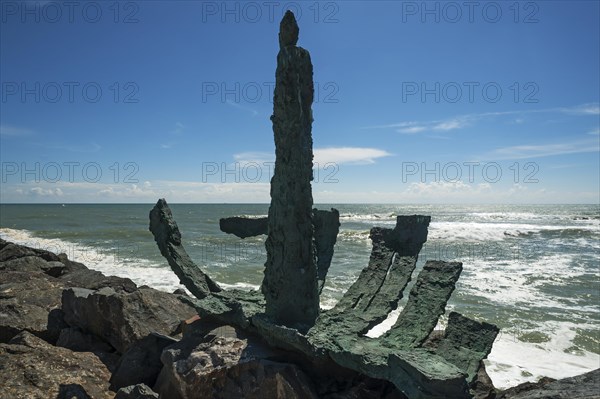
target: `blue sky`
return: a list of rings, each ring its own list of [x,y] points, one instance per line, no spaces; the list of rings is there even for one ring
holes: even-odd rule
[[[1,0],[0,109],[1,202],[153,202],[161,196],[172,202],[269,202],[269,180],[274,159],[273,135],[270,120],[280,18],[287,7],[295,11],[300,28],[299,45],[310,51],[314,68],[315,94],[313,133],[315,156],[314,200],[318,203],[363,202],[404,203],[599,203],[600,113],[600,9],[598,1],[538,1],[420,2],[403,1],[275,2],[151,1],[123,2],[18,2]]]

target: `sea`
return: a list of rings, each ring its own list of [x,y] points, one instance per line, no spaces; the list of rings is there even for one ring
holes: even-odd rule
[[[463,271],[445,312],[456,311],[475,319],[496,324],[501,330],[486,363],[486,369],[497,388],[507,388],[526,381],[536,381],[543,376],[562,378],[580,374],[600,367],[600,205],[428,205],[318,204],[317,209],[339,209],[341,225],[333,259],[321,300],[321,308],[331,308],[356,279],[362,269],[367,266],[371,249],[369,231],[373,226],[393,227],[397,215],[429,214],[432,218],[427,242],[422,249],[412,282],[427,260],[463,261]],[[150,204],[0,204],[0,237],[6,240],[67,255],[71,258],[105,274],[131,278],[135,283],[170,292],[182,286],[161,255],[148,228]],[[268,214],[268,204],[171,204],[171,208],[182,234],[184,247],[198,265],[225,288],[257,289],[262,281],[266,253],[264,236],[241,239],[219,231],[219,218],[234,216],[260,217]],[[413,284],[409,284],[398,309],[366,335],[373,337],[380,335],[393,324],[406,300]],[[443,329],[447,318],[442,315],[436,328]]]

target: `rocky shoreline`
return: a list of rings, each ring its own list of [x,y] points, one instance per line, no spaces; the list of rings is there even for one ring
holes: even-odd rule
[[[271,347],[258,337],[250,335],[234,327],[201,320],[194,309],[183,302],[187,294],[182,289],[170,294],[145,286],[138,287],[131,279],[108,276],[69,259],[65,256],[0,240],[0,382],[2,399],[149,398],[398,398],[406,397],[388,382],[369,378],[344,370],[319,370],[287,352]],[[599,398],[600,370],[558,381],[546,379],[534,384],[528,383],[498,393],[482,368],[473,387],[476,398]]]

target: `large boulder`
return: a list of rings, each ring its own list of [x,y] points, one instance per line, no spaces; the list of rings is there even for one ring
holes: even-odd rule
[[[51,312],[60,307],[63,284],[57,279],[46,275],[38,271],[5,271],[0,272],[0,342],[6,343],[21,331],[27,331],[51,342],[57,340],[57,331],[52,331],[48,326]],[[28,267],[34,264],[29,257],[12,260],[13,264],[21,259],[25,260],[23,265]]]
[[[134,292],[137,288],[135,283],[130,279],[113,276],[104,276],[101,272],[93,270],[79,270],[60,277],[60,279],[66,287],[77,287],[95,290],[107,287],[117,291]]]
[[[57,260],[53,261],[48,261],[38,256],[29,255],[4,261],[0,261],[0,270],[9,272],[14,271],[37,273],[41,272],[50,276],[56,277],[64,272],[62,271],[66,268],[63,263]]]
[[[85,333],[78,328],[72,327],[67,327],[60,330],[59,336],[56,342],[56,346],[63,347],[76,352],[90,352],[96,355],[107,367],[112,373],[115,369],[120,357],[112,346],[93,335]]]
[[[133,344],[121,357],[111,378],[111,389],[116,390],[126,387],[138,384],[145,384],[153,387],[163,366],[161,360],[161,354],[165,348],[177,342],[178,341],[170,337],[154,333],[152,333]]]
[[[2,240],[0,247],[0,262],[3,262],[28,256],[39,257],[47,261],[60,261],[58,255],[48,251],[23,246],[13,243]]]
[[[137,384],[133,385],[119,389],[114,399],[159,399],[158,394],[151,390],[147,385],[143,384]]]
[[[313,384],[304,372],[296,365],[272,360],[278,358],[281,354],[266,346],[256,338],[242,335],[239,331],[231,327],[221,327],[210,332],[203,337],[193,334],[187,335],[179,342],[165,349],[161,358],[164,366],[153,389],[163,397],[173,399],[228,398],[282,398],[316,398]]]
[[[21,331],[27,331],[54,344],[58,338],[61,329],[67,327],[62,320],[61,302],[62,292],[65,288],[74,286],[95,289],[109,286],[119,291],[134,292],[138,287],[129,279],[103,275],[99,271],[90,270],[83,264],[69,260],[65,254],[57,255],[47,251],[19,245],[2,240],[0,247],[0,342],[7,342]]]
[[[136,291],[129,293],[124,291],[118,292],[108,286],[99,290],[91,290],[79,288],[69,288],[63,292],[62,301],[62,307],[65,321],[71,326],[80,328],[84,332],[93,334],[109,343],[120,353],[125,353],[132,345],[152,332],[168,335],[175,335],[182,321],[196,314],[195,310],[179,301],[176,296],[147,287],[141,287]]]
[[[94,354],[85,352],[74,352],[68,349],[54,346],[28,332],[24,331],[12,338],[10,342],[0,344],[0,391],[0,398],[5,399],[89,398],[100,399],[113,399],[114,393],[109,391],[109,384],[110,372],[106,367]]]

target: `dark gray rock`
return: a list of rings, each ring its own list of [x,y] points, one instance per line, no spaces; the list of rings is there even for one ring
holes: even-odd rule
[[[81,385],[77,384],[61,384],[59,387],[59,392],[56,399],[92,399]]]
[[[111,378],[111,389],[115,390],[137,384],[145,384],[149,386],[153,386],[163,366],[160,358],[163,350],[178,341],[170,337],[154,333],[152,333],[135,343],[122,355]]]
[[[423,244],[427,241],[428,227],[431,220],[431,216],[415,215],[405,216],[404,214],[396,217],[396,224],[392,232],[387,229],[382,231],[386,245],[392,249],[400,256],[417,256],[422,248]]]
[[[483,361],[481,363],[475,379],[470,385],[470,391],[474,399],[496,399],[496,390],[491,379],[487,373]]]
[[[334,320],[340,335],[361,335],[385,319],[391,311],[396,308],[404,289],[410,280],[416,265],[418,251],[413,255],[407,255],[406,248],[411,247],[420,248],[427,239],[427,227],[430,221],[430,217],[416,216],[398,216],[395,229],[376,228],[371,229],[370,237],[373,245],[368,267],[363,270],[356,281],[347,291],[334,308],[324,313],[311,333],[315,338],[318,334],[329,336],[334,333],[328,326],[332,325]],[[403,230],[415,231],[424,228],[425,233],[419,235],[419,241],[415,241],[414,237]]]
[[[162,360],[164,366],[154,389],[162,397],[176,399],[219,398],[316,398],[313,385],[307,375],[295,365],[271,360],[282,355],[266,346],[259,340],[248,336],[233,328],[219,328],[207,333],[205,337],[190,335],[163,351]]]
[[[296,46],[298,29],[293,13],[287,11],[280,25],[280,50],[277,56],[277,65],[274,95],[274,111],[272,117],[276,156],[274,173],[271,182],[271,201],[268,217],[268,236],[266,242],[267,260],[265,264],[265,274],[261,289],[266,301],[266,313],[277,323],[304,331],[313,326],[319,312],[319,299],[317,281],[316,252],[313,239],[312,210],[313,201],[311,189],[313,152],[312,147],[312,105],[314,90],[312,65],[308,51]]]
[[[56,255],[46,251],[27,247],[4,241],[2,259],[0,263],[0,319],[0,342],[7,342],[20,331],[28,331],[54,344],[59,336],[60,330],[66,327],[62,320],[60,308],[63,289],[70,286],[80,286],[88,288],[96,288],[111,286],[118,290],[134,291],[136,287],[132,280],[115,277],[106,277],[102,273],[88,269],[82,264],[70,261],[64,254]]]
[[[150,224],[149,229],[152,233],[161,253],[167,260],[172,269],[179,278],[182,284],[186,286],[196,298],[203,298],[213,293],[221,291],[221,288],[193,262],[185,250],[182,244],[180,231],[164,198],[159,200],[150,213]]]
[[[296,46],[298,40],[299,32],[299,28],[296,21],[293,13],[288,10],[285,14],[280,23],[279,42],[280,48],[288,46]]]
[[[387,381],[365,378],[363,379],[357,379],[344,383],[346,381],[340,381],[329,382],[335,384],[332,390],[333,392],[326,391],[323,393],[319,392],[319,398],[324,399],[348,399],[346,398],[359,399],[365,398],[374,399],[409,399],[404,395],[400,391]]]
[[[600,368],[587,373],[572,377],[556,380],[549,378],[542,378],[538,383],[525,383],[509,389],[502,392],[497,395],[497,399],[600,399]]]
[[[408,301],[399,316],[397,321],[383,338],[398,347],[410,348],[422,345],[435,327],[439,318],[445,311],[446,304],[452,293],[462,270],[462,262],[427,261],[410,293]]]
[[[50,312],[60,307],[60,300],[63,288],[63,283],[41,272],[29,271],[1,271],[0,276],[0,342],[6,343],[21,331],[27,331],[50,342],[55,342],[57,337],[57,331],[51,331],[48,327]],[[25,264],[33,265],[28,259]]]
[[[254,291],[228,290],[219,293],[215,293],[202,299],[197,299],[183,296],[179,297],[181,301],[195,308],[199,316],[205,319],[218,322],[222,324],[233,324],[245,328],[250,327],[250,320],[257,314],[264,313],[265,303],[264,298],[260,292]]]
[[[24,257],[29,256],[39,257],[47,261],[60,261],[59,256],[51,252],[44,250],[27,247],[16,244],[9,242],[4,241],[4,245],[0,251],[0,262],[3,262]]]
[[[240,238],[244,239],[244,238],[267,234],[268,228],[268,221],[267,217],[261,218],[230,217],[228,218],[222,218],[219,222],[220,230],[228,234],[233,234]]]
[[[436,353],[458,367],[468,375],[467,381],[472,382],[476,377],[482,360],[486,358],[491,351],[493,343],[500,329],[496,326],[488,323],[481,323],[466,317],[456,312],[451,312],[449,316],[448,323],[444,337],[439,343],[436,349]]]
[[[8,399],[19,398],[38,399],[74,397],[66,395],[71,392],[78,398],[90,397],[96,399],[113,399],[114,393],[109,391],[109,383],[110,373],[106,366],[93,353],[83,352],[74,352],[64,348],[53,346],[41,339],[27,332],[21,332],[8,343],[0,344],[0,390],[0,397]]]
[[[105,352],[109,353],[114,351],[114,348],[110,345],[94,336],[83,332],[79,328],[69,327],[61,330],[55,346],[63,347],[78,352],[92,352],[96,353],[101,352]]]
[[[195,308],[200,316],[215,319],[227,323],[235,323],[241,326],[248,325],[250,316],[264,311],[264,297],[260,292],[235,290],[224,291],[205,274],[200,269],[190,258],[183,247],[179,230],[168,205],[164,199],[160,199],[150,213],[150,231],[152,232],[162,254],[167,260],[172,269],[180,279],[181,283],[196,297],[194,298],[182,295],[178,296],[179,300]]]
[[[78,270],[88,270],[85,266],[79,263],[70,261],[65,254],[61,254],[57,255],[47,251],[23,246],[5,241],[5,244],[1,251],[0,262],[0,270],[7,271],[34,272],[40,272],[52,277],[57,277]]]
[[[66,267],[64,264],[58,261],[47,261],[38,256],[29,255],[24,257],[14,258],[0,263],[0,270],[7,271],[37,272],[41,272],[53,277],[56,277],[60,275]]]
[[[136,284],[128,278],[123,278],[115,276],[106,276],[98,271],[86,269],[76,270],[60,276],[59,279],[63,282],[66,287],[75,287],[84,288],[92,290],[96,290],[108,287],[118,292],[122,291],[131,293],[138,289],[137,288]]]
[[[130,386],[119,389],[114,399],[158,399],[159,395],[151,389],[151,388],[144,384],[138,384]]]
[[[339,218],[339,213],[337,209],[332,208],[330,211],[313,209],[314,240],[317,260],[317,281],[319,294],[321,293],[325,283],[326,278],[333,256],[335,243],[336,243],[340,225]]]
[[[317,265],[318,290],[320,294],[324,286],[325,281],[332,259],[334,252],[334,248],[339,230],[339,212],[333,208],[329,211],[313,209],[314,240],[316,253]],[[220,219],[220,230],[229,234],[233,234],[243,239],[247,237],[262,235],[268,233],[268,218],[257,218],[232,217]]]
[[[271,345],[304,355],[321,362],[330,359],[341,368],[358,372],[369,378],[390,381],[409,397],[420,398],[443,397],[465,398],[469,396],[469,387],[465,378],[467,374],[444,358],[418,346],[420,340],[412,340],[408,343],[393,339],[370,339],[362,336],[361,332],[378,320],[382,320],[397,303],[414,267],[416,256],[407,255],[420,248],[417,240],[403,247],[397,237],[402,234],[401,229],[374,229],[372,236],[374,243],[372,262],[361,274],[365,280],[357,285],[356,290],[362,289],[363,295],[351,293],[353,300],[349,300],[335,312],[325,312],[307,336],[300,333],[297,329],[278,324],[261,312],[262,306],[260,297],[253,298],[253,293],[234,293],[229,290],[211,294],[201,299],[180,298],[196,308],[202,319],[230,323],[257,334]],[[411,308],[429,310],[416,298],[422,291],[425,302],[430,301],[435,312],[428,316],[422,315],[415,331],[427,338],[434,326],[451,292],[449,284],[457,278],[461,264],[442,264],[426,266],[417,279],[419,283],[413,288]],[[399,218],[399,225],[408,220],[407,226],[416,229],[419,223],[429,224],[429,218],[415,216]],[[162,384],[161,392],[170,392],[176,388],[159,377],[157,385]],[[437,283],[444,289],[436,293]],[[387,246],[386,239],[393,244]],[[421,234],[421,241],[427,237]],[[419,222],[412,223],[411,218]],[[365,308],[367,316],[356,317],[365,314]]]
[[[177,330],[181,321],[189,318],[197,312],[181,302],[177,298],[170,294],[152,289],[142,287],[132,293],[122,292],[117,292],[111,288],[106,287],[96,291],[78,288],[69,288],[63,292],[62,305],[65,320],[70,326],[79,328],[86,333],[92,334],[111,344],[120,353],[125,353],[132,345],[152,332],[156,332],[166,335],[171,335]]]

